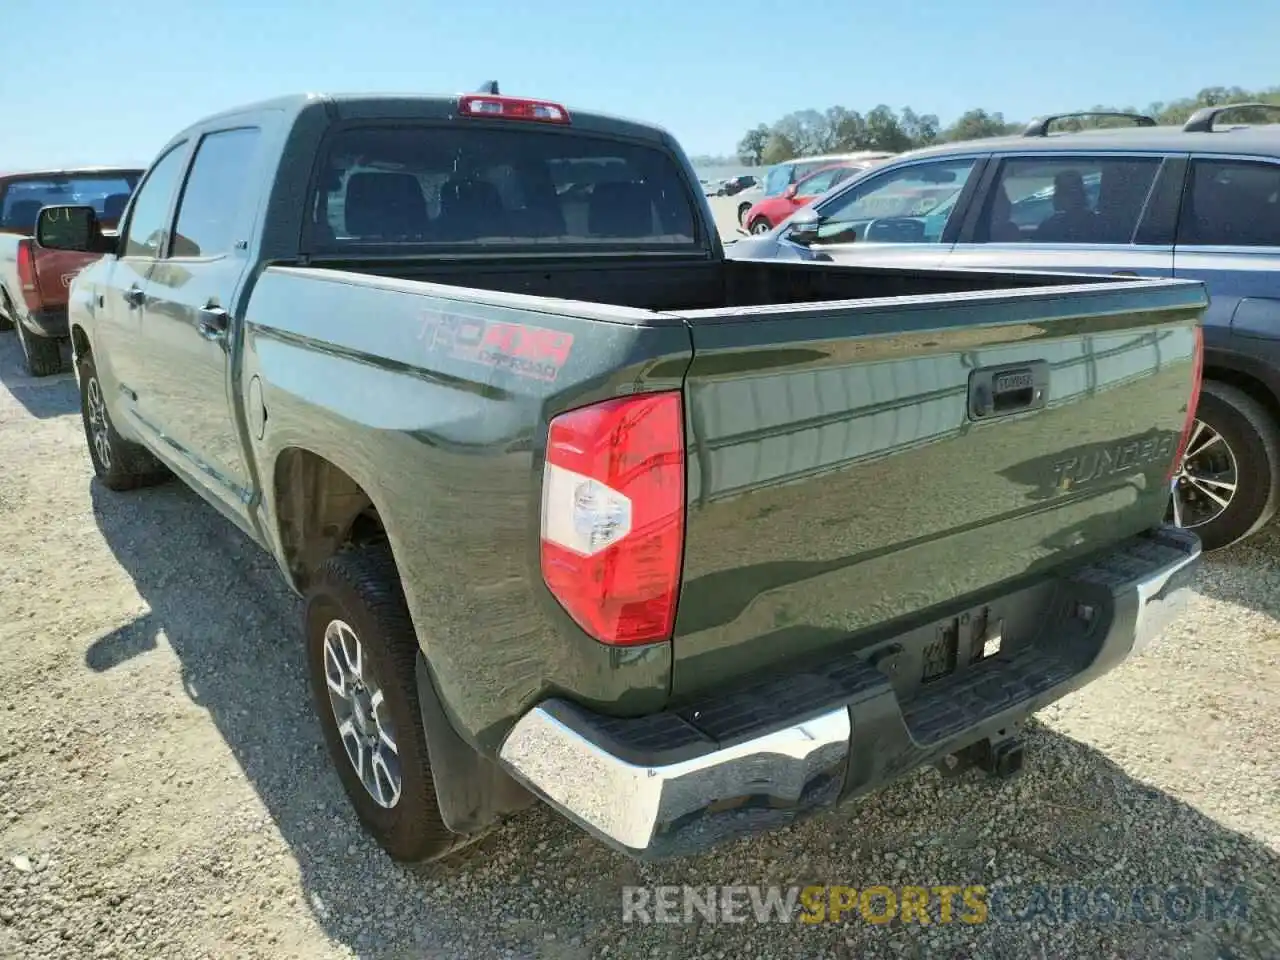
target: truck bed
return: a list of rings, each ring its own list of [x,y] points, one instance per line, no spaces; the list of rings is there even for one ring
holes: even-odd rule
[[[683,390],[687,449],[687,517],[683,577],[670,659],[649,660],[645,674],[676,701],[803,661],[877,646],[887,637],[985,604],[1160,524],[1168,501],[1168,473],[1190,399],[1203,287],[1179,282],[968,271],[920,271],[778,262],[729,261],[718,265],[517,268],[383,262],[315,268],[270,267],[254,292],[250,322],[322,337],[327,349],[399,365],[411,356],[431,383],[416,400],[382,393],[380,427],[410,428],[460,456],[459,476],[470,474],[467,453],[513,452],[514,459],[489,463],[483,483],[492,529],[480,542],[520,542],[533,519],[526,483],[550,413],[578,401],[629,364]],[[458,339],[464,326],[477,338],[494,325],[570,332],[573,346],[548,375],[505,374]],[[1031,375],[1042,395],[1025,407],[974,415],[976,377],[995,370]],[[509,588],[534,574],[516,554],[499,559],[489,554],[455,562]],[[368,396],[375,380],[313,355],[315,384],[338,377]],[[289,356],[260,352],[274,380],[301,368],[292,347]],[[1008,627],[1015,646],[1036,623],[1013,610]],[[520,681],[573,689],[581,680],[543,676]],[[653,709],[649,696],[633,698],[636,710]],[[470,287],[449,286],[465,268]],[[410,486],[421,493],[427,477],[420,471]],[[373,310],[379,322],[351,323]],[[330,401],[299,385],[314,402]]]
[[[705,261],[632,255],[617,261],[584,262],[581,257],[560,261],[539,258],[524,265],[511,256],[489,263],[473,257],[451,262],[435,258],[345,260],[317,259],[313,266],[380,277],[617,306],[651,311],[712,310],[723,307],[777,306],[808,302],[1036,288],[1062,284],[1064,280],[1045,273],[962,270],[951,271],[762,260]],[[1101,283],[1098,277],[1081,278],[1083,282]]]

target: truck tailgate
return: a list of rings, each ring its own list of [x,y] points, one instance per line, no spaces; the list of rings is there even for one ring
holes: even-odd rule
[[[1186,422],[1205,295],[1201,285],[1175,281],[1080,283],[1064,277],[1064,287],[685,312],[695,353],[686,381],[689,500],[683,580],[674,638],[673,694],[682,697],[726,681],[726,674],[757,675],[781,663],[853,649],[891,624],[911,624],[1042,575],[1160,523],[1167,508],[1170,468]]]

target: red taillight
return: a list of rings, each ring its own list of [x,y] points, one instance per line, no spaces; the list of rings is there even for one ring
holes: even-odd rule
[[[465,116],[523,120],[548,123],[570,124],[569,112],[561,105],[548,101],[483,94],[463,95],[459,101],[459,112]]]
[[[1201,389],[1203,370],[1203,327],[1197,326],[1194,330],[1194,337],[1192,371],[1192,382],[1183,429],[1166,477],[1166,482],[1171,482],[1175,474],[1179,472],[1189,439],[1194,425]]]
[[[595,639],[610,645],[636,645],[671,639],[679,587],[685,520],[685,461],[681,395],[677,390],[610,400],[565,413],[551,420],[543,478],[541,521],[541,571],[548,588],[574,620]]]
[[[33,245],[33,241],[27,237],[18,241],[16,253],[16,269],[23,298],[29,310],[34,311],[41,309],[41,300],[39,292]]]

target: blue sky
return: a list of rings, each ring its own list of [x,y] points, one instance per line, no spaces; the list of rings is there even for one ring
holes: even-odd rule
[[[936,113],[945,123],[975,105],[1021,120],[1047,110],[1174,99],[1214,84],[1254,87],[1280,84],[1275,42],[1280,35],[1280,2],[1241,0],[1212,7],[1201,0],[1074,0],[1068,3],[949,0],[922,2],[675,0],[548,0],[523,5],[515,0],[166,0],[133,0],[123,5],[94,0],[2,0],[6,56],[0,72],[0,168],[86,163],[148,162],[172,132],[210,112],[287,92],[326,91],[460,92],[497,78],[505,93],[523,93],[663,124],[693,153],[730,153],[745,129],[797,109],[838,104],[864,111],[879,103]]]

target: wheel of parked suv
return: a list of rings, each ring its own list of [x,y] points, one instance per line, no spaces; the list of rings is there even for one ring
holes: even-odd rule
[[[749,228],[749,232],[754,235],[769,233],[773,228],[772,224],[764,217],[758,217],[751,221]]]
[[[84,353],[79,361],[81,405],[82,420],[90,458],[95,474],[106,487],[113,490],[128,490],[161,482],[169,476],[167,468],[146,449],[121,437],[112,424],[105,400],[105,395],[90,353]]]
[[[751,204],[744,203],[739,206],[737,213],[737,218],[739,223],[742,224],[747,214],[751,208]]]
[[[1196,532],[1206,550],[1217,550],[1250,536],[1273,518],[1280,503],[1280,436],[1266,408],[1242,390],[1207,380],[1203,385],[1196,417],[1183,460],[1177,472],[1168,519]]]
[[[342,551],[321,566],[307,591],[304,618],[308,665],[315,708],[330,755],[346,793],[363,825],[394,860],[411,862],[437,859],[471,839],[453,833],[445,826],[436,797],[419,707],[415,668],[418,644],[389,547],[380,543]]]

